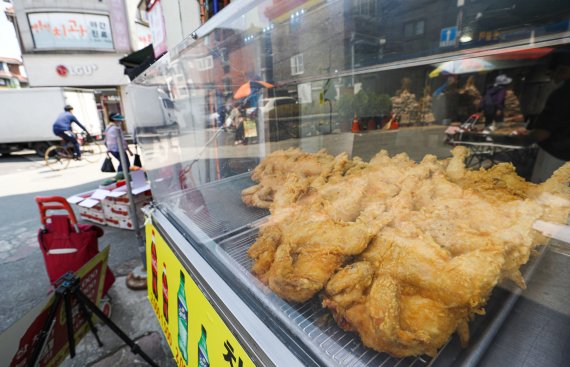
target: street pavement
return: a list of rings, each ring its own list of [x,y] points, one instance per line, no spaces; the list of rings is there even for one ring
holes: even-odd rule
[[[97,188],[99,184],[114,175],[100,172],[100,163],[72,162],[66,170],[52,171],[44,165],[43,160],[29,152],[23,152],[6,157],[0,156],[0,273],[0,282],[3,286],[3,295],[0,302],[0,334],[35,306],[44,300],[50,286],[37,238],[37,232],[40,226],[39,212],[34,200],[35,196],[68,196]],[[138,341],[147,354],[161,367],[175,365],[156,318],[146,298],[146,291],[132,291],[125,286],[126,275],[143,261],[137,249],[138,243],[133,231],[103,226],[105,233],[99,240],[100,248],[110,245],[109,265],[118,279],[109,292],[112,299],[112,320],[131,338]],[[105,326],[98,325],[104,346],[100,348],[89,333],[77,347],[77,356],[73,359],[67,359],[61,366],[131,366],[146,365],[141,358],[131,353],[129,348]]]

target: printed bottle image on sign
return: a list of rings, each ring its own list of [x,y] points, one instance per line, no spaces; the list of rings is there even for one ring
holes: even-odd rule
[[[206,330],[202,324],[202,329],[201,327],[202,333],[200,339],[198,343],[198,367],[209,367],[210,365],[207,348],[206,336],[207,336]]]
[[[152,272],[152,291],[154,296],[157,301],[158,299],[158,273],[157,256],[156,251],[155,234],[153,230],[152,232],[151,250]]]
[[[163,301],[163,315],[166,322],[167,324],[169,320],[168,315],[168,285],[166,273],[166,264],[164,263],[163,262],[162,283],[163,291],[162,289]]]
[[[180,283],[177,296],[178,304],[178,347],[183,358],[186,363],[188,363],[188,312],[186,300],[185,287],[185,280],[184,275],[182,271],[180,271]]]

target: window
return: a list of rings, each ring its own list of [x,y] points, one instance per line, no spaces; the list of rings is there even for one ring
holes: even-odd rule
[[[304,73],[303,54],[299,54],[294,56],[291,58],[291,74],[294,75],[299,75]]]
[[[354,0],[353,5],[353,11],[354,15],[364,16],[369,17],[374,17],[376,14],[376,1],[374,0]]]
[[[420,36],[424,35],[425,31],[425,21],[423,20],[417,20],[419,21],[415,21],[409,22],[404,24],[404,37],[407,38],[411,38]]]
[[[202,71],[210,69],[214,68],[213,67],[213,58],[210,54],[210,56],[204,57],[205,58],[196,59],[196,66],[197,70]]]
[[[144,9],[138,8],[137,20],[144,22],[144,23],[148,23],[148,14],[146,10]]]
[[[294,32],[299,30],[305,13],[304,9],[302,9],[291,13],[290,16],[290,32]]]
[[[4,62],[0,62],[0,71],[7,71],[6,68],[6,64]]]

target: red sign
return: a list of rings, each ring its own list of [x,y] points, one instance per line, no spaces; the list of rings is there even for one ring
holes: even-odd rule
[[[68,74],[68,69],[63,65],[58,65],[56,68],[56,70],[57,74],[63,77],[66,77]]]

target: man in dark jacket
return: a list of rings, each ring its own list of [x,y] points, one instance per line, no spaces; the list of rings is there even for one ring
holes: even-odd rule
[[[485,125],[487,129],[493,129],[492,124],[494,122],[503,122],[503,113],[505,105],[506,90],[506,86],[512,82],[512,79],[503,74],[496,77],[494,85],[486,91],[481,101],[481,108],[485,117]]]
[[[72,143],[74,148],[74,158],[79,159],[81,155],[81,150],[74,133],[73,134],[71,124],[75,123],[89,135],[89,133],[87,130],[78,120],[72,113],[73,107],[67,104],[64,108],[64,112],[59,115],[56,120],[53,124],[53,133],[61,138],[66,142]]]
[[[535,120],[528,127],[530,133],[534,138],[540,147],[533,177],[533,182],[541,182],[548,178],[552,173],[566,161],[570,161],[570,52],[560,51],[554,55],[551,65],[551,77],[554,83],[559,85],[550,95],[547,100],[544,109]]]

